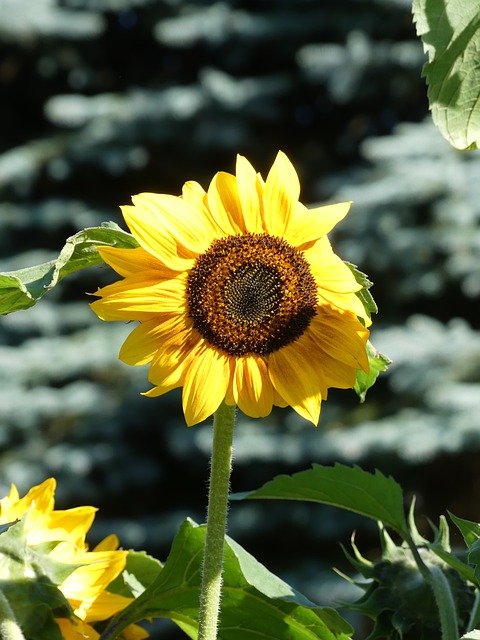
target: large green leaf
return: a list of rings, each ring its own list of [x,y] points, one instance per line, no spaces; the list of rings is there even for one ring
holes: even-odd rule
[[[46,293],[50,290],[64,277],[79,270],[101,263],[102,259],[97,251],[96,246],[113,246],[125,248],[133,248],[138,246],[136,240],[129,234],[125,232],[113,222],[108,222],[99,227],[87,228],[68,238],[57,259],[32,267],[0,274],[0,315],[6,314],[31,307]]]
[[[269,571],[234,541],[226,537],[221,616],[218,636],[219,640],[276,640],[283,637],[292,640],[346,640],[351,637],[352,629],[334,609],[319,608]],[[156,617],[167,617],[175,621],[190,638],[197,638],[197,628],[199,593],[205,534],[205,525],[199,526],[188,520],[183,523],[173,543],[169,557],[157,578],[134,603],[117,616],[101,636],[102,640],[113,640],[130,624],[145,618]]]
[[[290,476],[284,475],[278,476],[257,490],[233,495],[233,499],[246,499],[259,498],[295,500],[316,502],[340,507],[382,522],[402,534],[408,531],[403,506],[403,493],[401,487],[393,478],[385,476],[377,470],[374,475],[356,467],[349,467],[338,464],[333,467],[315,465],[310,469]]]
[[[477,147],[480,139],[480,6],[478,0],[414,0],[413,7],[417,33],[421,38],[429,60],[423,69],[429,86],[428,95],[433,119],[444,137],[456,148],[463,149]]]

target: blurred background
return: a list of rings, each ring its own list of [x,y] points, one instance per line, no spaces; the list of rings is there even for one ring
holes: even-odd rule
[[[425,58],[413,27],[409,0],[237,0],[213,2],[174,0],[0,0],[0,272],[17,269],[56,258],[68,235],[110,219],[123,226],[119,208],[134,194],[146,190],[178,194],[184,181],[197,180],[206,187],[216,170],[233,171],[236,152],[244,154],[265,176],[279,148],[287,152],[302,181],[302,201],[313,206],[333,201],[354,200],[351,212],[332,237],[336,252],[369,274],[380,311],[372,335],[372,343],[394,361],[361,405],[352,391],[332,392],[317,430],[289,410],[277,410],[260,422],[238,415],[232,490],[254,489],[275,475],[338,461],[392,474],[403,486],[409,499],[416,494],[418,513],[435,521],[448,509],[462,517],[479,521],[480,351],[478,296],[480,289],[480,160],[478,152],[461,153],[448,146],[431,122],[421,71]],[[183,422],[179,393],[152,400],[139,395],[149,387],[145,368],[129,368],[117,360],[118,350],[132,326],[102,322],[89,310],[87,294],[116,278],[107,267],[97,267],[68,278],[34,308],[0,318],[0,495],[5,495],[12,481],[23,491],[53,475],[58,480],[57,503],[60,508],[90,503],[100,508],[90,542],[115,531],[126,548],[144,549],[164,560],[179,525],[186,515],[204,521],[211,430],[208,424],[188,429]],[[331,571],[334,565],[348,572],[338,542],[347,545],[355,528],[360,549],[372,559],[379,550],[375,524],[333,509],[290,503],[251,502],[230,507],[230,534],[271,569],[321,605],[360,595]],[[158,624],[151,634],[168,640],[184,637],[168,622]]]

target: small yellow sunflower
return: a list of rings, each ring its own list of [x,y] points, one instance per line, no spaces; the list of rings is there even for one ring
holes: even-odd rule
[[[24,518],[24,528],[27,544],[33,546],[48,542],[56,543],[48,556],[61,563],[79,565],[58,587],[72,607],[74,615],[72,619],[57,618],[56,621],[65,640],[96,640],[101,636],[92,625],[97,622],[106,620],[125,608],[131,603],[132,599],[108,592],[107,587],[125,568],[127,551],[118,550],[118,540],[115,535],[109,536],[90,552],[85,539],[94,519],[96,508],[89,506],[78,507],[66,510],[54,510],[55,479],[51,478],[33,488],[21,499],[16,486],[12,485],[9,495],[0,500],[0,524],[6,524]],[[137,625],[131,625],[121,636],[127,640],[138,640],[149,637],[147,633]]]
[[[286,155],[280,151],[265,181],[245,158],[238,155],[235,176],[221,171],[214,176],[207,192],[196,182],[186,182],[181,196],[145,193],[133,197],[133,206],[121,207],[126,223],[140,246],[134,249],[98,247],[101,257],[124,279],[98,290],[99,299],[90,306],[105,321],[140,321],[121,348],[119,359],[130,365],[149,365],[149,380],[155,386],[144,395],[157,396],[183,386],[183,408],[187,424],[192,426],[210,416],[224,400],[253,418],[267,416],[274,406],[290,406],[302,416],[317,425],[322,401],[330,387],[353,388],[358,368],[368,372],[366,344],[370,322],[357,292],[361,289],[352,272],[333,251],[326,234],[347,214],[350,202],[309,209],[298,201],[300,189],[297,173]]]

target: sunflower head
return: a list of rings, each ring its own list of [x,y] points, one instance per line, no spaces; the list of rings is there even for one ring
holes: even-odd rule
[[[224,400],[252,417],[268,416],[274,406],[289,406],[316,425],[319,420],[321,403],[331,387],[353,388],[358,370],[368,373],[369,367],[366,346],[371,318],[360,294],[363,287],[352,269],[334,253],[326,234],[348,213],[350,202],[309,209],[299,202],[300,187],[296,171],[284,153],[280,152],[264,181],[246,159],[238,155],[235,175],[217,172],[206,191],[196,182],[186,182],[181,196],[145,193],[133,197],[133,206],[122,207],[124,218],[139,246],[133,249],[98,247],[101,257],[124,279],[96,291],[99,299],[90,306],[102,320],[139,321],[120,351],[120,359],[131,365],[149,364],[149,380],[155,386],[144,394],[157,397],[175,388],[183,387],[183,408],[188,425],[196,424],[212,414]]]

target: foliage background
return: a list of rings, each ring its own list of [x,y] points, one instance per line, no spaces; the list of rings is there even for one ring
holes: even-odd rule
[[[303,201],[312,205],[330,201],[355,200],[351,213],[332,238],[338,252],[370,275],[380,312],[372,337],[374,344],[393,359],[394,363],[360,406],[352,392],[333,392],[323,409],[320,428],[314,429],[290,411],[280,409],[261,422],[239,416],[232,488],[237,491],[255,488],[275,474],[302,470],[313,462],[358,464],[393,474],[417,500],[418,510],[434,520],[447,509],[478,522],[479,475],[480,343],[477,300],[480,289],[480,163],[478,152],[460,153],[449,146],[431,123],[421,71],[425,58],[415,34],[408,0],[267,0],[210,2],[174,0],[0,0],[0,272],[33,265],[56,256],[70,234],[108,219],[123,224],[117,206],[129,202],[130,195],[145,190],[178,193],[185,179],[196,179],[206,186],[216,170],[233,170],[235,153],[243,153],[265,174],[279,148],[287,152],[301,175]],[[69,278],[35,307],[0,319],[0,491],[3,495],[13,481],[23,490],[53,474],[58,480],[58,505],[94,504],[100,508],[94,533],[98,537],[116,531],[125,547],[143,548],[164,559],[180,522],[187,515],[203,521],[210,440],[209,426],[184,427],[178,393],[154,401],[139,396],[148,386],[145,369],[131,369],[117,361],[118,348],[132,327],[101,323],[89,309],[86,294],[114,278],[106,267],[98,267]],[[332,565],[344,567],[337,540],[347,543],[354,527],[361,548],[375,555],[378,536],[372,526],[355,516],[319,506],[259,503],[235,504],[230,511],[230,534],[269,567],[322,605],[355,594],[331,572]],[[182,637],[167,623],[159,627],[162,639]]]

